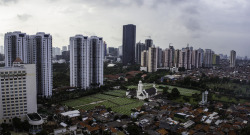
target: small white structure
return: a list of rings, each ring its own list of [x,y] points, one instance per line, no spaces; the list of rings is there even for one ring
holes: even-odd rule
[[[142,67],[141,65],[140,70],[140,71],[144,71],[147,72],[147,67]]]
[[[72,118],[72,117],[76,117],[80,116],[80,112],[77,110],[73,110],[75,111],[70,111],[62,113],[61,114],[62,116]]]
[[[139,100],[143,100],[147,98],[153,97],[153,96],[157,95],[157,90],[155,86],[155,83],[152,88],[146,89],[143,88],[143,86],[142,81],[139,81],[138,87],[137,91],[132,91],[126,92],[126,96],[128,97],[132,97],[133,96],[139,99]]]
[[[41,116],[37,113],[28,113],[30,114],[26,114],[26,116],[30,126],[29,133],[34,135],[42,130],[42,126],[44,122]]]
[[[202,93],[202,100],[200,104],[204,105],[208,103],[207,102],[208,91],[206,91]]]

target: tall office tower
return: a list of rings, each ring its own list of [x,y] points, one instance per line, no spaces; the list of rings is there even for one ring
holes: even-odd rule
[[[70,85],[73,87],[79,87],[83,89],[86,89],[92,86],[98,86],[103,85],[103,52],[104,54],[103,48],[104,50],[103,42],[102,38],[94,36],[90,37],[90,38],[86,36],[81,35],[77,35],[73,37],[70,37]]]
[[[65,51],[67,51],[67,46],[62,46],[62,52]]]
[[[174,66],[174,60],[175,52],[174,54],[175,50],[174,47],[170,45],[169,44],[169,48],[171,51],[172,57],[171,55],[172,58],[170,62],[172,67]]]
[[[103,85],[103,75],[104,71],[103,54],[103,39],[100,37],[95,36],[91,36],[90,39],[90,45],[89,49],[90,55],[90,85],[94,86],[96,85],[101,86],[99,85]]]
[[[157,70],[157,54],[156,49],[153,45],[152,47],[149,47],[148,54],[148,72],[156,72]]]
[[[146,39],[145,42],[145,50],[149,50],[150,49],[148,48],[153,46],[153,40],[151,39]]]
[[[113,56],[113,55],[115,52],[115,48],[113,47],[108,47],[108,54]]]
[[[104,40],[103,46],[104,44],[104,59],[106,55],[107,57],[107,45],[105,41]]]
[[[205,49],[204,60],[204,67],[208,67],[208,68],[212,67],[212,63],[213,51],[210,49]]]
[[[118,49],[118,53],[119,57],[122,57],[122,46],[119,46]]]
[[[198,63],[199,65],[199,51],[197,50],[193,50],[192,53],[192,68],[199,68]]]
[[[145,48],[145,44],[138,42],[136,45],[136,48],[135,52],[136,50],[135,55],[136,63],[139,64],[141,63],[141,54],[143,50],[144,52]]]
[[[4,39],[5,57],[5,67],[11,67],[14,60],[18,57],[25,63],[27,63],[28,55],[27,57],[28,51],[28,43],[27,45],[28,39],[28,35],[25,34],[27,33],[21,33],[20,31],[16,31],[14,32],[10,32],[6,33]]]
[[[4,54],[4,47],[2,46],[0,46],[0,54]]]
[[[179,66],[181,54],[181,50],[178,49],[174,51],[174,65],[173,66],[178,68]]]
[[[70,78],[70,85],[73,87],[79,87],[85,89],[89,87],[90,85],[90,84],[89,77],[90,79],[89,73],[90,68],[89,70],[90,61],[89,63],[90,57],[90,51],[89,46],[90,48],[90,42],[87,36],[79,35],[77,35],[73,37],[70,37]]]
[[[215,65],[219,65],[220,61],[220,56],[216,54],[213,54],[213,59],[212,64]]]
[[[164,67],[168,67],[169,68],[173,67],[172,63],[173,59],[173,56],[174,52],[172,52],[172,49],[166,48],[164,51]]]
[[[0,93],[1,91],[0,98],[0,123],[11,123],[13,118],[16,117],[21,118],[21,120],[25,120],[27,112],[28,113],[36,113],[37,111],[37,104],[36,77],[36,68],[35,64],[21,64],[21,60],[22,59],[18,58],[14,61],[14,63],[12,67],[8,67],[0,68]]]
[[[123,59],[122,57],[123,65],[133,64],[132,65],[135,63],[135,50],[136,34],[136,26],[132,24],[127,24],[129,25],[124,25],[123,28]]]
[[[200,69],[203,65],[204,61],[204,50],[200,48],[198,49],[199,55],[199,59],[198,66]]]
[[[118,57],[119,57],[119,48],[115,48],[115,56]]]
[[[236,63],[236,51],[232,50],[231,49],[230,56],[230,67],[235,67]]]
[[[157,54],[157,68],[159,68],[163,66],[162,61],[163,59],[162,56],[163,58],[162,54],[163,56],[162,49],[163,48],[158,47],[156,48]]]
[[[55,47],[55,55],[61,55],[61,49],[59,47]]]
[[[31,35],[29,38],[29,46],[32,47],[31,54],[34,57],[30,60],[32,64],[36,64],[37,80],[37,92],[39,96],[46,97],[51,97],[52,95],[53,82],[52,63],[52,37],[50,34],[46,34],[43,32],[39,32],[35,34],[37,35]]]
[[[192,51],[188,46],[186,49],[186,54],[187,64],[186,69],[191,69],[192,61]]]
[[[185,47],[187,48],[184,48],[181,50],[180,61],[179,67],[184,67],[186,69],[191,69],[191,61],[192,55],[191,57],[192,53],[192,51],[188,48],[190,47]]]
[[[145,50],[141,52],[141,67],[147,67],[148,65],[148,52],[149,51]]]
[[[70,51],[70,45],[66,46],[68,47],[68,51]]]
[[[52,47],[52,57],[55,58],[56,57],[56,53],[55,52],[56,48],[54,47]]]

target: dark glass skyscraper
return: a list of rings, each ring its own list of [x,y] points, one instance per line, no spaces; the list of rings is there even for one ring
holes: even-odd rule
[[[123,28],[123,60],[122,58],[123,62],[123,65],[126,65],[131,64],[131,65],[135,64],[135,50],[136,34],[136,26],[132,24],[127,24],[129,25],[124,25]]]
[[[146,39],[145,42],[145,48],[146,46],[145,50],[149,50],[150,49],[148,48],[153,46],[153,40],[151,39]]]

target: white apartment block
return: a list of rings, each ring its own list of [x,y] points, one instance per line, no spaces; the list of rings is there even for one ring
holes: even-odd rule
[[[28,51],[28,45],[27,47],[28,41],[28,35],[25,34],[27,33],[23,33],[19,31],[14,31],[16,32],[10,32],[6,33],[4,38],[5,58],[5,67],[11,67],[14,60],[18,57],[25,63],[27,63],[28,59],[28,55],[27,57]]]
[[[5,59],[6,67],[11,67],[13,62],[16,58],[20,58],[25,64],[36,64],[37,80],[37,91],[38,95],[46,97],[48,97],[52,96],[52,87],[53,82],[52,69],[52,37],[50,34],[46,34],[43,32],[39,32],[35,35],[26,35],[25,33],[17,32],[10,32],[5,34],[5,45],[4,43],[5,49],[5,53],[6,57]]]
[[[32,47],[33,45],[33,54],[34,58],[33,59],[32,64],[36,64],[37,76],[37,91],[39,96],[46,97],[51,97],[52,95],[53,82],[52,63],[52,37],[50,34],[46,34],[43,32],[39,32],[35,35],[30,36],[30,40],[34,41]]]
[[[153,46],[151,47],[149,47],[148,54],[148,72],[156,72],[157,70],[157,52],[155,47]]]
[[[83,89],[86,89],[92,86],[98,86],[103,85],[103,65],[104,49],[103,42],[102,38],[94,36],[89,37],[81,35],[77,35],[73,37],[70,37],[70,85],[73,87],[79,87]]]
[[[0,123],[9,123],[13,122],[11,120],[15,117],[21,118],[21,120],[25,120],[27,112],[28,113],[36,113],[37,111],[37,104],[36,77],[36,68],[35,64],[23,64],[17,63],[12,66],[13,67],[8,67],[0,68],[0,93],[1,91],[0,98]]]

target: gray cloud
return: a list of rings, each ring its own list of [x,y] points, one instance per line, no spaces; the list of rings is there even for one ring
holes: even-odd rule
[[[0,0],[0,5],[7,5],[11,3],[17,3],[19,1],[17,0]]]
[[[19,14],[21,15],[18,14],[17,16],[19,20],[24,21],[24,22],[31,18],[32,16],[28,14]]]
[[[250,39],[246,36],[250,35],[250,18],[248,17],[250,13],[250,4],[249,0],[218,0],[214,1],[208,0],[44,0],[39,1],[29,0],[0,0],[0,4],[9,6],[6,8],[0,8],[0,28],[3,33],[18,30],[21,26],[23,32],[30,33],[35,33],[34,27],[39,27],[40,30],[53,34],[54,38],[53,44],[56,46],[68,44],[68,37],[77,34],[103,36],[108,45],[116,47],[122,43],[122,25],[131,23],[136,25],[137,29],[137,41],[144,41],[147,35],[151,35],[156,45],[165,48],[171,43],[175,44],[175,48],[182,48],[188,42],[196,48],[207,48],[208,46],[216,52],[221,53],[229,53],[230,50],[234,49],[243,55],[250,55],[245,50],[246,46],[250,44]],[[16,22],[17,18],[21,21],[26,22],[26,26]],[[33,16],[21,13],[30,13],[31,10]],[[220,50],[220,45],[222,49]]]
[[[187,18],[183,20],[184,25],[188,30],[195,31],[201,30],[201,27],[199,21],[194,18]]]

